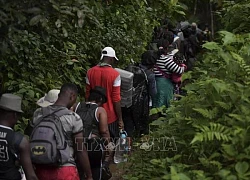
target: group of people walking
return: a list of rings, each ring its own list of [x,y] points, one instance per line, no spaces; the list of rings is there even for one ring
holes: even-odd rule
[[[114,146],[116,139],[119,135],[119,129],[124,129],[120,103],[121,98],[120,93],[120,87],[121,81],[119,73],[112,68],[112,64],[118,60],[112,47],[107,47],[102,50],[101,61],[98,65],[90,69],[87,74],[86,81],[86,100],[83,102],[76,102],[78,94],[78,90],[76,85],[69,83],[63,84],[60,90],[52,89],[42,98],[37,103],[40,107],[35,111],[29,127],[26,131],[30,137],[29,142],[22,134],[13,131],[14,126],[17,122],[19,113],[22,113],[21,106],[21,98],[12,94],[2,94],[0,102],[0,179],[9,180],[21,180],[20,167],[15,163],[19,161],[27,180],[34,180],[38,179],[47,180],[74,180],[81,179],[92,180],[108,179],[112,176],[108,168],[110,163],[113,162],[114,150]]]
[[[159,108],[165,106],[167,109],[170,105],[172,100],[179,100],[181,95],[186,95],[183,90],[182,75],[185,71],[192,70],[197,55],[201,50],[202,44],[207,41],[211,41],[211,34],[207,25],[204,31],[198,28],[197,24],[184,21],[174,26],[169,20],[165,20],[160,27],[156,28],[153,35],[152,41],[149,45],[147,50],[141,55],[141,60],[138,64],[130,65],[126,70],[134,73],[133,94],[133,101],[132,106],[126,107],[122,107],[123,116],[125,129],[130,137],[136,135],[140,136],[149,132],[149,125],[150,119],[149,114],[150,108]],[[121,88],[122,91],[127,88]]]
[[[129,137],[133,137],[136,130],[140,135],[148,133],[149,117],[149,111],[151,107],[170,106],[170,102],[174,99],[175,88],[179,86],[181,82],[181,76],[188,68],[188,64],[184,63],[187,56],[183,48],[182,34],[174,30],[167,25],[162,27],[153,43],[156,44],[157,49],[151,49],[142,54],[140,64],[130,66],[125,70],[134,72],[133,91],[133,102],[131,107],[121,107],[121,91],[122,81],[121,76],[118,71],[113,68],[114,64],[119,61],[116,55],[115,50],[111,47],[106,47],[102,50],[100,63],[88,70],[86,77],[86,88],[85,101],[77,102],[78,91],[77,86],[71,83],[66,83],[58,90],[54,89],[49,91],[45,96],[37,101],[37,105],[41,106],[34,113],[28,129],[26,131],[30,138],[29,140],[22,134],[13,130],[20,114],[24,112],[21,109],[21,103],[22,99],[18,96],[11,94],[3,94],[0,99],[0,179],[9,180],[20,180],[25,173],[26,180],[75,180],[79,179],[94,180],[108,179],[112,176],[109,170],[109,164],[113,162],[114,153],[114,149],[110,148],[114,146],[119,135],[119,131],[125,129]],[[184,29],[183,31],[184,37],[187,38]]]

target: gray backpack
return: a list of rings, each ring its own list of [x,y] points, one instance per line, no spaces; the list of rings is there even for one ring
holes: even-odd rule
[[[59,117],[63,115],[69,114],[69,110],[65,108],[66,109],[61,109],[50,114],[47,107],[44,108],[42,108],[42,112],[43,116],[34,124],[34,127],[30,137],[31,160],[33,164],[46,165],[58,166],[68,162],[70,158],[70,153],[69,146],[67,142],[69,139],[64,131],[62,123]]]

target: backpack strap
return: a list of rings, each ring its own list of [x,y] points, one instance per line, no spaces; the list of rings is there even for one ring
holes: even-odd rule
[[[77,104],[74,112],[76,113],[76,112],[78,108],[81,103],[82,102],[78,102],[78,104]]]
[[[61,117],[63,115],[69,114],[71,111],[65,108],[66,109],[59,109],[51,113],[48,108],[49,107],[43,107],[41,108],[42,114],[43,115],[39,118],[38,118],[37,122],[33,123],[32,123],[35,127],[39,122],[40,124],[40,122],[43,118],[48,116],[54,114],[59,117]]]
[[[42,107],[42,112],[43,118],[49,115],[55,114],[59,117],[63,115],[65,115],[69,113],[71,111],[67,109],[68,108],[58,109],[56,110],[51,113],[51,112],[48,107]]]
[[[50,114],[53,114],[57,116],[59,118],[64,115],[67,115],[73,112],[71,111],[66,108],[62,109],[60,109],[56,111],[55,111],[52,113]],[[71,138],[69,133],[65,130],[61,121],[60,122],[62,126],[63,132],[63,133],[65,137],[66,141],[69,146],[72,146],[73,144],[71,140],[70,140]]]
[[[64,108],[66,109],[61,109],[57,111],[56,111],[52,113],[59,117],[63,116],[64,115],[70,114],[72,111],[69,111],[71,110]]]
[[[88,111],[87,107],[88,108],[91,108],[89,109],[94,110],[99,107],[97,105],[95,106],[91,106],[91,103],[81,102],[79,102],[75,111],[75,113],[78,109],[78,108],[82,109],[84,106],[85,111]],[[86,106],[87,108],[85,108]]]
[[[141,68],[140,67],[141,70],[144,74],[147,85],[148,85],[148,78],[145,71]]]

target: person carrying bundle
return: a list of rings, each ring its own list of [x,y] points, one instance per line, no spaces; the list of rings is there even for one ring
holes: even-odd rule
[[[119,73],[120,71],[122,83],[121,87],[122,103],[122,110],[124,122],[125,131],[126,131],[129,137],[132,137],[134,133],[137,135],[148,134],[149,130],[148,126],[149,122],[149,112],[150,100],[156,93],[156,88],[155,77],[153,71],[154,64],[157,58],[155,51],[149,50],[142,54],[142,60],[140,64],[136,65],[132,64],[127,67],[126,70],[117,69]],[[126,93],[127,84],[132,87],[129,96],[131,97],[127,96],[123,97]],[[132,74],[130,81],[127,78],[129,73]],[[130,99],[132,101],[123,103],[126,99]],[[128,82],[130,83],[124,83]]]

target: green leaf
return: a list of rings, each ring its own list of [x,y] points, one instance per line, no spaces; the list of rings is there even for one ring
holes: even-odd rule
[[[223,144],[222,147],[226,154],[227,154],[232,157],[236,156],[238,153],[238,151],[237,153],[233,145],[231,145]]]
[[[28,90],[23,88],[21,89],[16,93],[21,94],[22,94]]]
[[[153,115],[158,113],[158,112],[157,108],[152,108],[150,111],[150,115]]]
[[[165,175],[161,178],[164,180],[170,180],[171,178],[170,174],[166,174],[168,175]]]
[[[36,15],[38,16],[35,16],[31,19],[29,23],[31,25],[29,26],[33,26],[37,24],[39,24],[37,23],[41,20],[42,16],[40,15]]]
[[[191,180],[188,176],[183,173],[178,173],[178,176],[180,180]]]
[[[64,37],[68,37],[68,31],[63,27],[62,29]]]
[[[139,178],[135,177],[133,177],[129,180],[139,180]]]
[[[219,45],[215,42],[208,42],[204,44],[203,43],[202,47],[207,49],[210,50],[219,50],[220,49]]]
[[[61,10],[60,12],[63,14],[68,15],[73,17],[74,16],[76,15],[70,11],[66,10]]]
[[[245,118],[241,115],[237,114],[228,114],[228,116],[233,118],[239,121],[244,122],[245,122]]]
[[[154,121],[150,124],[152,125],[156,125],[159,126],[163,124],[164,122],[161,120],[159,119]]]
[[[83,17],[83,11],[81,10],[77,10],[77,16],[79,19]]]
[[[227,177],[226,180],[238,180],[238,179],[235,175],[231,175]]]
[[[161,160],[157,159],[154,159],[150,160],[150,163],[156,165],[160,164],[161,162]]]
[[[144,0],[144,2],[147,6],[148,4],[147,0]]]
[[[29,93],[30,98],[34,98],[35,94],[36,93],[32,90],[28,90],[28,95]]]
[[[215,103],[219,105],[221,107],[226,110],[229,110],[231,107],[231,103],[227,102],[227,103],[219,101],[215,101]]]
[[[193,110],[199,113],[204,117],[206,118],[210,118],[211,116],[211,112],[209,110],[205,109],[197,108],[193,108]]]
[[[123,24],[124,29],[128,30],[127,29],[127,24]]]
[[[41,13],[42,10],[41,9],[37,7],[34,7],[29,9],[28,8],[27,12],[33,14],[37,14]]]
[[[249,167],[249,164],[246,162],[239,162],[235,165],[235,169],[238,173],[243,175],[244,174],[248,171]]]
[[[221,178],[225,178],[229,175],[230,175],[231,172],[229,170],[223,169],[218,172],[220,173],[218,173]]]
[[[178,0],[170,0],[170,2],[172,6],[176,6],[178,2]]]
[[[237,40],[235,35],[233,33],[226,31],[220,31],[220,33],[223,37],[222,42],[223,40],[223,45],[228,45],[234,42],[236,42],[236,40]]]
[[[185,16],[187,14],[183,11],[177,10],[175,10],[175,12],[181,15]]]
[[[8,16],[6,13],[1,10],[0,11],[0,15],[4,17],[5,18],[9,17]]]
[[[222,93],[224,91],[228,90],[228,88],[226,84],[225,83],[217,82],[212,82],[212,85],[218,93]]]
[[[13,79],[13,73],[9,72],[8,73],[8,78]]]
[[[172,180],[172,177],[177,175],[177,172],[176,167],[172,166],[170,166],[171,178]]]
[[[60,10],[58,6],[54,4],[52,6],[55,10],[59,11]]]
[[[234,59],[235,58],[237,60],[241,61],[239,62],[244,62],[244,58],[240,56],[240,55],[233,52],[230,52]]]
[[[190,144],[194,144],[195,142],[199,142],[203,141],[203,137],[201,133],[197,133],[193,139]]]
[[[72,61],[68,61],[67,64],[69,65],[73,65],[75,63]]]
[[[187,72],[182,75],[182,81],[189,80],[187,79],[192,79],[192,72],[190,71]]]
[[[83,18],[79,18],[81,19],[78,19],[78,25],[81,29],[82,28],[84,23],[84,19]]]
[[[22,102],[25,108],[27,108],[29,104],[30,103],[26,100],[23,100]]]

